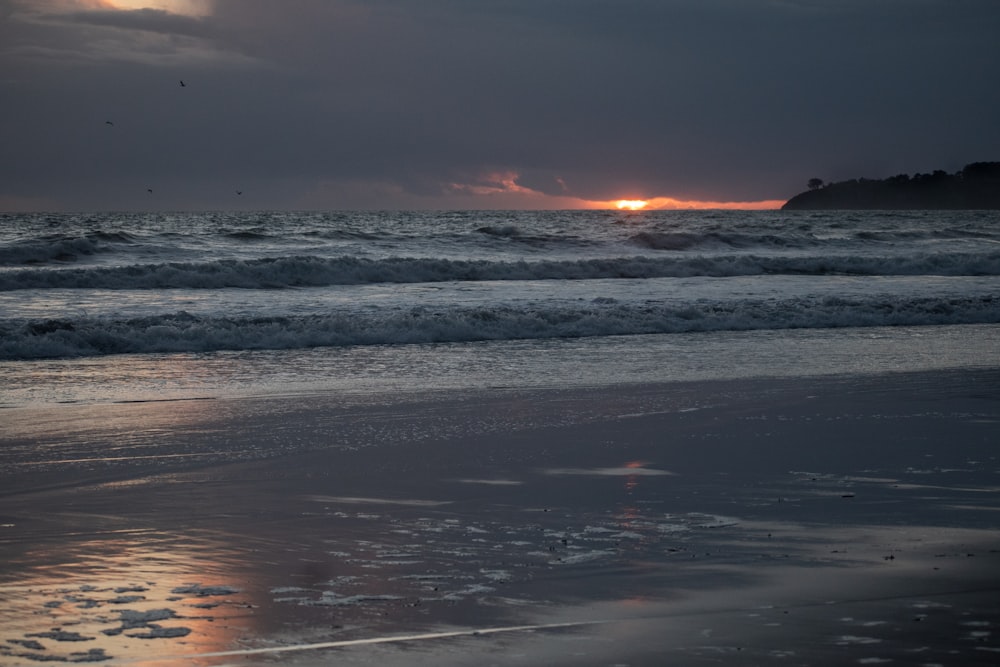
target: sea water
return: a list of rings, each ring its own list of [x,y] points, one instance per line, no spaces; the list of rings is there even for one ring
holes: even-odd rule
[[[0,407],[339,391],[383,393],[508,386],[562,386],[991,366],[1000,364],[1000,212],[469,211],[412,212],[0,214]]]

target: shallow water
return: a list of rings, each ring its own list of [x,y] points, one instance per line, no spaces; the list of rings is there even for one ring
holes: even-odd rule
[[[376,395],[440,390],[497,387],[570,387],[732,378],[810,376],[993,367],[1000,364],[1000,325],[965,325],[959,326],[811,329],[504,341],[201,353],[120,355],[81,359],[0,362],[4,382],[0,389],[0,407],[37,406],[58,403],[96,403],[278,395],[319,392]]]
[[[814,664],[831,658],[903,660],[909,655],[952,664],[995,649],[1000,616],[992,583],[1000,547],[996,538],[998,379],[994,370],[552,389],[470,390],[351,400],[332,394],[168,402],[69,405],[8,410],[22,439],[6,442],[0,508],[0,664],[21,664],[25,655],[68,660],[112,658],[125,664],[321,664],[334,658],[349,664],[465,664],[469,651],[497,663],[604,665],[611,659],[649,666],[669,656],[687,664],[746,664]]]

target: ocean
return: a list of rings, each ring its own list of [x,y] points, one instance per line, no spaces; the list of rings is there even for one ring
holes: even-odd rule
[[[326,392],[375,393],[514,386],[572,386],[714,378],[875,372],[998,365],[1000,355],[1000,212],[459,211],[451,212],[347,212],[0,214],[0,407]]]
[[[994,584],[1000,556],[995,447],[1000,404],[1000,212],[499,212],[71,214],[0,216],[0,665],[113,660],[118,665],[405,665],[812,664],[911,661],[972,664],[1000,649],[985,630],[1000,624]]]

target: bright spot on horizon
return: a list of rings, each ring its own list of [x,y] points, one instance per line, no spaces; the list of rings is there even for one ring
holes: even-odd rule
[[[588,200],[576,200],[583,204],[580,208],[596,209],[641,210],[701,210],[718,209],[741,210],[773,210],[780,209],[786,200],[730,201],[718,201],[679,199],[671,197],[659,196],[644,200],[612,200],[608,201]],[[642,206],[632,208],[631,203],[638,203]]]
[[[648,201],[644,200],[618,200],[616,203],[616,207],[621,210],[631,210],[633,211],[643,209],[648,205]]]

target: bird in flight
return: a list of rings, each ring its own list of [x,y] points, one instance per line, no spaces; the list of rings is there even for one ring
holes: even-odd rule
[[[180,80],[179,85],[180,83],[180,87],[186,87],[186,85],[184,81],[182,80]]]
[[[240,190],[236,190],[236,194],[238,195],[242,195],[242,191]]]
[[[108,120],[106,120],[105,123],[106,124],[110,126],[113,126],[114,124],[112,121]]]
[[[151,194],[153,193],[153,190],[151,188],[147,188],[147,192]]]

